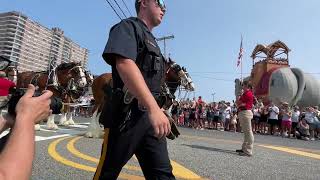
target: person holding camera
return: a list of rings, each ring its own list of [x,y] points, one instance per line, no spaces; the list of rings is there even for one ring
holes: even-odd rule
[[[11,134],[5,146],[0,155],[0,179],[29,179],[31,174],[33,157],[34,156],[35,142],[34,124],[38,122],[43,119],[47,118],[51,113],[50,107],[52,92],[50,91],[44,91],[42,95],[37,97],[33,97],[35,91],[35,87],[30,84],[26,92],[21,98],[17,104],[15,109],[16,113],[15,118],[11,115],[7,114],[0,116],[0,124],[1,134],[6,128],[11,128]]]
[[[279,123],[278,124],[279,119],[278,121],[278,116],[280,111],[278,107],[272,102],[270,102],[270,105],[268,109],[269,114],[268,121],[270,132],[268,132],[272,135],[274,135]]]

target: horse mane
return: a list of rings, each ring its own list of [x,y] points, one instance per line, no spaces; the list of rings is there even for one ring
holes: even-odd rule
[[[69,62],[67,63],[63,63],[57,66],[57,69],[58,71],[70,69],[75,66],[79,65],[79,63],[73,62]]]

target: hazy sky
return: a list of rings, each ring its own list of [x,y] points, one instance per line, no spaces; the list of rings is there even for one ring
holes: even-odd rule
[[[242,33],[244,38],[243,45],[245,51],[243,65],[244,76],[248,76],[252,66],[252,60],[250,56],[256,44],[269,44],[277,40],[285,42],[291,50],[289,57],[291,67],[299,67],[306,72],[312,73],[319,78],[319,57],[317,56],[320,51],[320,22],[319,0],[271,0],[267,1],[257,0],[193,0],[166,0],[167,12],[162,24],[154,30],[155,37],[174,34],[175,39],[167,41],[167,50],[178,64],[185,66],[190,73],[196,85],[195,97],[201,95],[208,101],[212,101],[212,93],[215,93],[215,100],[232,100],[234,96],[234,79],[240,77],[240,68],[236,68],[236,64]],[[18,0],[0,0],[0,12],[13,11],[19,11],[48,28],[59,27],[64,30],[65,35],[90,51],[89,58],[89,69],[95,74],[100,74],[104,72],[110,72],[110,67],[102,60],[101,55],[108,37],[109,30],[112,25],[120,21],[105,0],[92,0],[88,1],[76,0],[28,0],[24,1]],[[133,15],[135,15],[134,0],[124,0]],[[121,0],[117,1],[127,15],[129,15]],[[193,97],[193,92],[187,96]],[[185,96],[182,92],[180,97]]]

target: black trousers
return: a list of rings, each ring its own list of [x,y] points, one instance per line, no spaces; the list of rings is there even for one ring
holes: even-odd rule
[[[120,133],[115,128],[105,129],[105,133],[100,160],[94,176],[94,180],[116,180],[122,168],[133,155],[135,154],[142,169],[144,175],[147,180],[174,180],[175,178],[172,172],[172,167],[168,155],[166,138],[158,139],[153,136],[154,132],[145,112],[128,131]]]

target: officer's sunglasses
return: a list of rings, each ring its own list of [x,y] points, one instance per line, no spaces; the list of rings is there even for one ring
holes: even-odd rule
[[[161,9],[164,13],[166,10],[166,6],[164,0],[156,0],[157,4]]]

